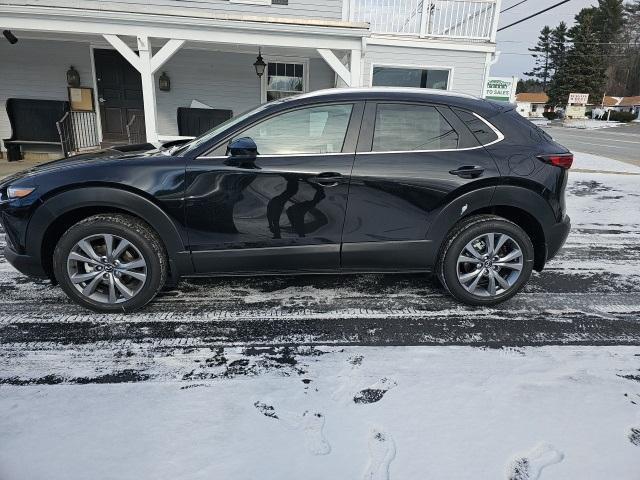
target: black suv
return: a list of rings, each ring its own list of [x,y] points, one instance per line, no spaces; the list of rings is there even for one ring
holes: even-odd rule
[[[499,104],[464,95],[420,89],[373,88],[325,90],[268,103],[235,118],[188,143],[144,151],[124,152],[113,149],[51,162],[6,179],[0,183],[0,212],[7,239],[5,254],[9,262],[26,275],[50,277],[75,301],[98,312],[131,311],[144,307],[166,284],[175,285],[182,276],[381,272],[435,272],[445,288],[460,301],[476,305],[492,305],[511,297],[523,287],[534,268],[539,271],[562,246],[571,226],[565,211],[564,192],[573,155],[506,104]]]

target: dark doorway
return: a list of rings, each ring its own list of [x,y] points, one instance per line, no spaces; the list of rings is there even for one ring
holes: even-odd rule
[[[143,100],[141,80],[139,72],[123,57],[116,50],[96,49],[94,54],[97,82],[98,100],[100,104],[100,110],[103,138],[104,143],[128,143],[130,135],[135,143],[146,141],[145,134]],[[129,134],[126,130],[129,125]]]

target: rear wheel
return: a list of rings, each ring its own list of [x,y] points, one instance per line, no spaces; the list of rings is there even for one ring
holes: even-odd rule
[[[132,216],[116,214],[100,214],[85,219],[70,228],[60,239],[54,252],[54,272],[57,280],[67,295],[79,304],[98,312],[131,312],[141,308],[154,298],[165,282],[167,274],[167,263],[166,254],[158,235],[146,223]]]
[[[469,218],[456,227],[450,234],[444,244],[437,268],[438,277],[447,290],[456,298],[465,303],[475,305],[493,305],[511,298],[526,284],[532,272],[534,256],[533,246],[529,237],[519,226],[501,217],[490,215],[482,215]]]

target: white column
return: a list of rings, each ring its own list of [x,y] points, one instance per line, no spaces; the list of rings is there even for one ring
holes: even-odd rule
[[[501,0],[496,0],[494,5],[494,9],[493,21],[491,29],[490,38],[490,42],[495,43],[496,41],[497,32],[500,12],[501,6]]]
[[[184,40],[171,39],[153,56],[148,36],[137,36],[137,46],[139,54],[134,53],[125,42],[120,39],[117,35],[105,34],[104,38],[135,68],[140,72],[143,96],[143,101],[145,118],[146,138],[148,142],[157,145],[159,144],[157,125],[157,111],[155,81],[155,73],[185,44]]]
[[[350,57],[350,75],[351,79],[350,86],[353,87],[358,87],[362,86],[362,65],[363,61],[362,54],[362,50],[358,49],[352,49]]]
[[[158,143],[156,94],[155,87],[155,77],[152,65],[152,52],[148,37],[137,37],[140,71],[142,86],[146,135],[147,142],[157,145]]]

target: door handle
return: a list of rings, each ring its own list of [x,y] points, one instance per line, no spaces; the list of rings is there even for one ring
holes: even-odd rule
[[[476,178],[482,175],[485,169],[481,167],[477,166],[462,166],[457,169],[448,171],[450,174],[459,176],[459,177],[467,179]]]
[[[338,185],[341,178],[343,177],[342,174],[334,172],[324,172],[309,178],[309,182],[326,187],[333,187]]]

